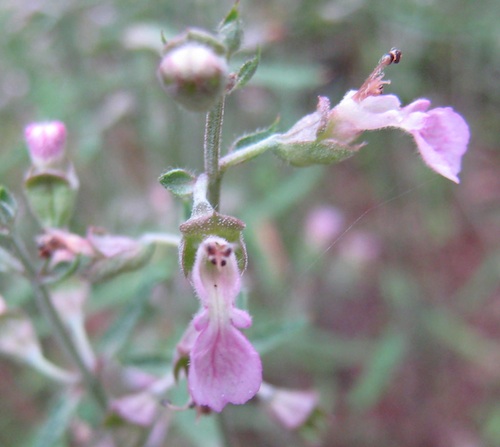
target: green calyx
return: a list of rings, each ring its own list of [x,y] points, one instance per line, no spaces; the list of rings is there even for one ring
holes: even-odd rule
[[[30,175],[26,178],[24,186],[26,195],[31,209],[43,228],[61,228],[67,226],[73,213],[77,192],[77,182],[72,178],[62,173],[46,172]]]
[[[179,255],[181,267],[186,276],[190,273],[193,267],[197,250],[200,243],[209,236],[215,235],[225,239],[229,242],[236,245],[235,253],[238,261],[238,265],[241,271],[245,270],[247,263],[247,254],[245,245],[243,239],[242,231],[246,225],[242,221],[234,217],[212,211],[205,214],[191,218],[179,226],[183,236],[179,249]]]

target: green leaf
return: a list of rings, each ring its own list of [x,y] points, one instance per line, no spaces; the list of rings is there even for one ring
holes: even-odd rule
[[[31,447],[51,447],[58,446],[67,430],[72,418],[76,411],[80,400],[80,396],[73,393],[63,393],[53,403],[49,409],[48,416],[45,422],[40,428],[37,433]]]
[[[234,142],[232,146],[232,150],[240,150],[251,145],[253,145],[269,137],[275,133],[277,129],[280,119],[278,116],[275,121],[268,127],[264,129],[259,130],[253,133],[245,135]]]
[[[169,171],[162,174],[159,178],[160,184],[176,196],[181,198],[185,198],[189,196],[193,193],[193,189],[195,181],[195,177],[190,173],[183,169],[173,169]]]
[[[9,272],[22,273],[24,269],[20,261],[9,252],[2,247],[0,247],[0,272],[9,273]]]
[[[0,225],[4,226],[9,224],[13,222],[17,211],[17,204],[13,196],[8,189],[4,186],[0,184]]]
[[[253,332],[257,334],[252,338],[252,343],[257,351],[262,355],[271,351],[286,343],[295,335],[306,329],[309,323],[306,319],[296,319],[296,320],[280,322],[273,322],[263,328],[255,328]]]
[[[324,69],[318,64],[289,64],[278,61],[274,63],[267,62],[260,65],[258,72],[253,80],[253,84],[271,89],[280,92],[293,90],[295,92],[299,90],[316,88],[324,83]]]
[[[492,408],[489,409],[487,414],[481,418],[484,422],[481,422],[482,426],[481,432],[483,436],[489,444],[487,445],[496,445],[500,436],[500,405],[496,404],[493,404]]]
[[[249,82],[256,72],[259,65],[260,59],[260,47],[257,54],[251,59],[243,63],[238,72],[236,78],[234,86],[230,89],[229,93],[230,93],[237,89],[242,88]]]
[[[173,420],[176,428],[180,431],[185,438],[190,441],[190,445],[197,447],[219,447],[224,445],[222,436],[220,432],[219,426],[215,417],[201,417],[194,411],[176,411]]]
[[[239,1],[236,1],[232,8],[220,24],[218,28],[218,33],[220,38],[227,48],[229,56],[235,52],[240,48],[243,34],[242,24],[239,12]]]
[[[160,278],[154,279],[148,277],[148,284],[141,286],[134,297],[124,308],[124,309],[105,333],[100,341],[101,349],[109,355],[115,355],[123,347],[124,347],[131,336],[135,328],[146,311],[153,287],[155,287]]]
[[[401,362],[406,349],[407,341],[398,331],[391,328],[388,332],[379,339],[374,348],[370,359],[369,359],[361,376],[349,395],[350,404],[357,410],[364,410],[369,408],[376,404],[388,386],[393,377],[394,371]]]
[[[178,381],[180,376],[180,372],[183,371],[187,376],[189,365],[189,357],[187,356],[183,356],[178,359],[174,366],[173,372],[175,380]]]

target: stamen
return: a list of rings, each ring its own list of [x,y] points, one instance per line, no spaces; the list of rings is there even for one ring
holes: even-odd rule
[[[393,47],[388,53],[382,56],[376,67],[354,95],[353,98],[356,102],[360,102],[369,96],[377,96],[383,93],[384,85],[389,84],[391,82],[382,80],[384,76],[384,68],[392,63],[396,64],[400,62],[403,53],[398,49]]]

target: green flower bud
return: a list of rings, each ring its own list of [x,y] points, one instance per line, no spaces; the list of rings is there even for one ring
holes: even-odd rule
[[[32,211],[44,228],[54,228],[63,227],[67,225],[72,215],[79,183],[71,162],[67,159],[65,151],[66,129],[63,122],[51,122],[33,123],[25,128],[25,138],[32,163],[30,170],[26,173],[24,187]]]
[[[158,77],[164,90],[169,94],[180,104],[189,110],[202,112],[210,109],[222,95],[227,84],[229,71],[225,55],[220,50],[225,48],[220,45],[211,45],[211,42],[202,42],[198,39],[194,40],[189,33],[185,39],[166,45],[166,51],[157,71]]]

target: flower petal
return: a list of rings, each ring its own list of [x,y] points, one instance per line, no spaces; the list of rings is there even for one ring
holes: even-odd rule
[[[227,403],[242,404],[246,402],[256,394],[262,382],[262,365],[258,354],[244,335],[230,324],[222,326],[212,322],[199,335],[191,352],[191,360],[188,377],[188,382],[190,393],[196,404],[207,406],[219,413]]]
[[[403,118],[400,107],[400,100],[394,95],[369,96],[359,103],[352,98],[356,91],[350,91],[344,97],[340,103],[331,110],[330,117],[334,126],[332,137],[342,142],[349,143],[357,137],[361,133],[368,130],[376,130],[388,127],[399,127]]]
[[[461,158],[466,151],[470,135],[468,126],[464,119],[450,107],[445,108],[437,108],[429,111],[425,120],[424,125],[421,129],[410,131],[415,139],[420,153],[425,162],[429,167],[445,177],[459,184],[458,174],[461,168]]]
[[[252,323],[252,319],[250,315],[245,311],[241,309],[235,308],[234,307],[231,311],[230,319],[231,317],[231,323],[237,328],[241,328],[239,329],[251,327]]]

